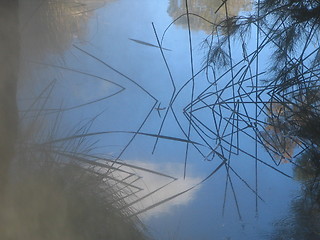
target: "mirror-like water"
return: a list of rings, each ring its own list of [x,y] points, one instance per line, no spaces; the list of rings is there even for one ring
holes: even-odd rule
[[[285,19],[276,13],[285,7],[268,6],[272,1],[252,2],[248,0],[236,1],[173,0],[167,1],[133,0],[31,0],[6,2],[0,5],[1,53],[1,167],[2,214],[0,231],[8,239],[85,239],[246,239],[295,239],[286,224],[294,226],[296,235],[303,239],[317,239],[317,202],[312,194],[317,195],[317,161],[309,161],[318,157],[317,117],[318,111],[317,76],[317,21],[313,22],[311,13],[320,7],[306,4],[312,20],[304,20],[295,10],[300,4],[286,6],[290,11]],[[290,39],[296,37],[303,44],[290,51]],[[290,18],[296,28],[287,26]],[[311,206],[304,205],[303,197]],[[301,26],[305,22],[304,32]]]

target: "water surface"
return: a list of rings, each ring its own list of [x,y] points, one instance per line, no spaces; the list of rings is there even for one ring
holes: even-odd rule
[[[106,166],[95,166],[93,170],[105,174],[112,169],[109,181],[114,185],[119,198],[125,202],[142,221],[154,239],[258,239],[273,231],[273,222],[287,214],[292,196],[299,190],[298,184],[291,179],[292,173],[291,164],[275,164],[262,144],[256,145],[256,133],[267,127],[259,122],[259,128],[254,127],[254,118],[262,122],[268,118],[268,113],[261,111],[257,116],[254,99],[254,83],[249,72],[245,72],[240,65],[225,74],[223,70],[215,72],[205,67],[208,50],[205,46],[215,31],[211,24],[223,20],[226,8],[220,1],[188,1],[190,14],[189,22],[186,16],[185,1],[116,0],[108,1],[34,1],[21,2],[19,7],[20,23],[20,70],[17,96],[20,120],[20,130],[28,141],[52,146],[71,155],[81,150],[86,160],[98,160]],[[229,17],[252,9],[251,1],[227,1]],[[233,56],[240,61],[243,54],[238,42],[231,42]],[[262,52],[259,64],[263,66],[268,64],[267,49],[265,56]],[[253,37],[247,48],[253,51],[257,39]],[[71,141],[77,142],[78,149],[65,147]],[[230,79],[236,79],[246,82],[241,85],[234,84]],[[268,77],[261,66],[261,79]]]

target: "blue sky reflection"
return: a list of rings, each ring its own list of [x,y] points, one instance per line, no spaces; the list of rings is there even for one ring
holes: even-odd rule
[[[131,205],[139,211],[196,185],[218,168],[223,161],[219,154],[223,155],[223,147],[231,140],[238,141],[225,133],[224,143],[218,143],[210,130],[214,129],[211,110],[201,108],[204,102],[209,105],[221,100],[213,92],[220,88],[221,99],[229,99],[232,94],[231,87],[225,88],[230,78],[226,76],[213,85],[208,82],[204,71],[195,76],[194,97],[211,96],[203,99],[193,106],[193,110],[199,108],[193,115],[212,129],[201,128],[211,134],[203,138],[195,131],[191,131],[190,140],[203,144],[197,149],[190,144],[186,171],[187,175],[183,179],[186,143],[174,141],[164,137],[187,139],[180,128],[179,124],[187,131],[189,122],[182,111],[191,101],[191,84],[181,88],[191,77],[188,29],[174,24],[166,33],[163,43],[163,47],[173,50],[164,52],[175,86],[171,82],[170,75],[158,48],[137,43],[129,39],[136,39],[157,46],[157,40],[152,26],[153,22],[160,40],[165,28],[173,21],[168,12],[168,1],[120,0],[106,3],[105,7],[97,9],[88,22],[87,36],[83,40],[74,35],[68,51],[62,55],[52,53],[46,56],[42,65],[29,61],[42,70],[37,73],[38,80],[29,78],[37,83],[37,88],[44,89],[54,78],[56,82],[49,104],[51,110],[62,108],[66,110],[61,121],[67,127],[100,114],[90,128],[90,132],[106,132],[93,139],[98,141],[95,151],[153,171],[163,172],[178,179],[156,193],[144,198],[150,192],[169,183],[171,179],[119,165],[120,169],[133,171],[136,176],[141,176],[134,186],[144,190],[137,192],[135,197],[144,199]],[[254,185],[255,160],[251,157],[242,153],[231,157],[232,166],[231,170],[224,166],[220,168],[213,177],[195,189],[140,215],[157,239],[254,239],[271,230],[273,220],[286,213],[292,194],[299,189],[296,184],[267,165],[259,164],[259,197],[264,200],[259,202],[259,218],[256,218]],[[206,50],[200,47],[208,33],[208,29],[198,29],[192,33],[192,46],[195,74],[202,68]],[[240,135],[239,148],[252,153],[254,146],[252,139],[254,132],[249,129],[246,134]],[[232,109],[226,107],[216,110],[223,113],[221,119],[227,132],[230,128]],[[153,155],[152,153],[156,140],[154,136],[139,134],[123,152],[124,147],[132,138],[132,132],[139,131],[143,133],[162,134],[163,138],[159,140]],[[259,147],[259,158],[274,167],[273,163],[263,148]],[[75,106],[107,96],[113,97],[102,99],[94,104],[70,110]],[[232,170],[232,185],[225,190],[227,172]],[[292,176],[290,165],[280,165],[279,170]],[[234,43],[233,55],[242,57],[241,48]],[[218,151],[211,160],[213,150],[204,145],[205,140]],[[176,97],[172,107],[177,116],[168,110],[172,97]],[[235,13],[248,8],[248,2],[244,0],[244,8],[237,6]],[[261,58],[262,65],[267,65],[267,58]],[[253,115],[254,109],[251,105],[247,110]],[[131,133],[116,133],[111,131],[131,131]],[[52,77],[42,81],[49,72]],[[126,178],[120,173],[116,177],[120,179]],[[225,201],[224,216],[222,216],[224,199]],[[163,122],[163,130],[158,131]],[[230,152],[237,151],[233,147]],[[202,91],[208,86],[207,92]]]

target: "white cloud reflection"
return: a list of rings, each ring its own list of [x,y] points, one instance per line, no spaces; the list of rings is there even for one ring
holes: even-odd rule
[[[154,171],[169,175],[177,179],[176,180],[170,179],[170,178],[153,173],[137,169],[129,169],[142,178],[134,184],[134,185],[143,189],[137,193],[137,199],[141,199],[132,205],[138,212],[144,209],[154,205],[162,201],[188,189],[200,182],[202,178],[196,177],[188,176],[183,180],[183,164],[175,163],[148,163],[140,161],[129,161],[130,164]],[[157,217],[161,215],[170,213],[175,206],[186,205],[192,201],[195,197],[196,191],[200,188],[196,186],[196,188],[151,209],[139,215],[144,221],[152,217]],[[122,166],[122,171],[126,168]],[[190,166],[188,166],[188,170],[190,171]],[[149,195],[150,193],[154,194]]]

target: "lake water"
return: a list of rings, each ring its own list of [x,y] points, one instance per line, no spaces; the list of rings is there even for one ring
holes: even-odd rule
[[[210,41],[212,25],[200,18],[196,14],[217,22],[225,17],[225,9],[220,1],[189,1],[190,29],[186,15],[185,0],[160,1],[156,0],[116,0],[48,1],[35,0],[20,2],[20,67],[18,88],[18,107],[22,132],[28,132],[30,139],[38,144],[51,144],[57,149],[64,148],[65,154],[80,151],[84,158],[97,161],[105,166],[96,167],[95,171],[105,173],[111,170],[110,180],[126,203],[145,225],[147,230],[154,239],[218,239],[247,240],[262,239],[272,232],[274,223],[288,214],[291,200],[301,188],[292,178],[292,166],[288,164],[276,164],[261,142],[256,145],[256,133],[264,129],[267,112],[256,107],[255,83],[256,75],[258,80],[266,78],[265,67],[268,63],[268,52],[260,52],[259,69],[254,66],[247,72],[242,68],[246,63],[242,62],[231,71],[220,70],[213,73],[210,67],[205,67],[208,50],[204,41]],[[253,10],[252,2],[245,1],[228,1],[228,11],[231,16]],[[230,42],[233,58],[241,60],[243,55],[239,42]],[[257,39],[253,36],[248,44],[249,53],[255,48]],[[78,150],[66,147],[72,141],[77,142]],[[261,101],[268,101],[267,93],[261,93]]]

